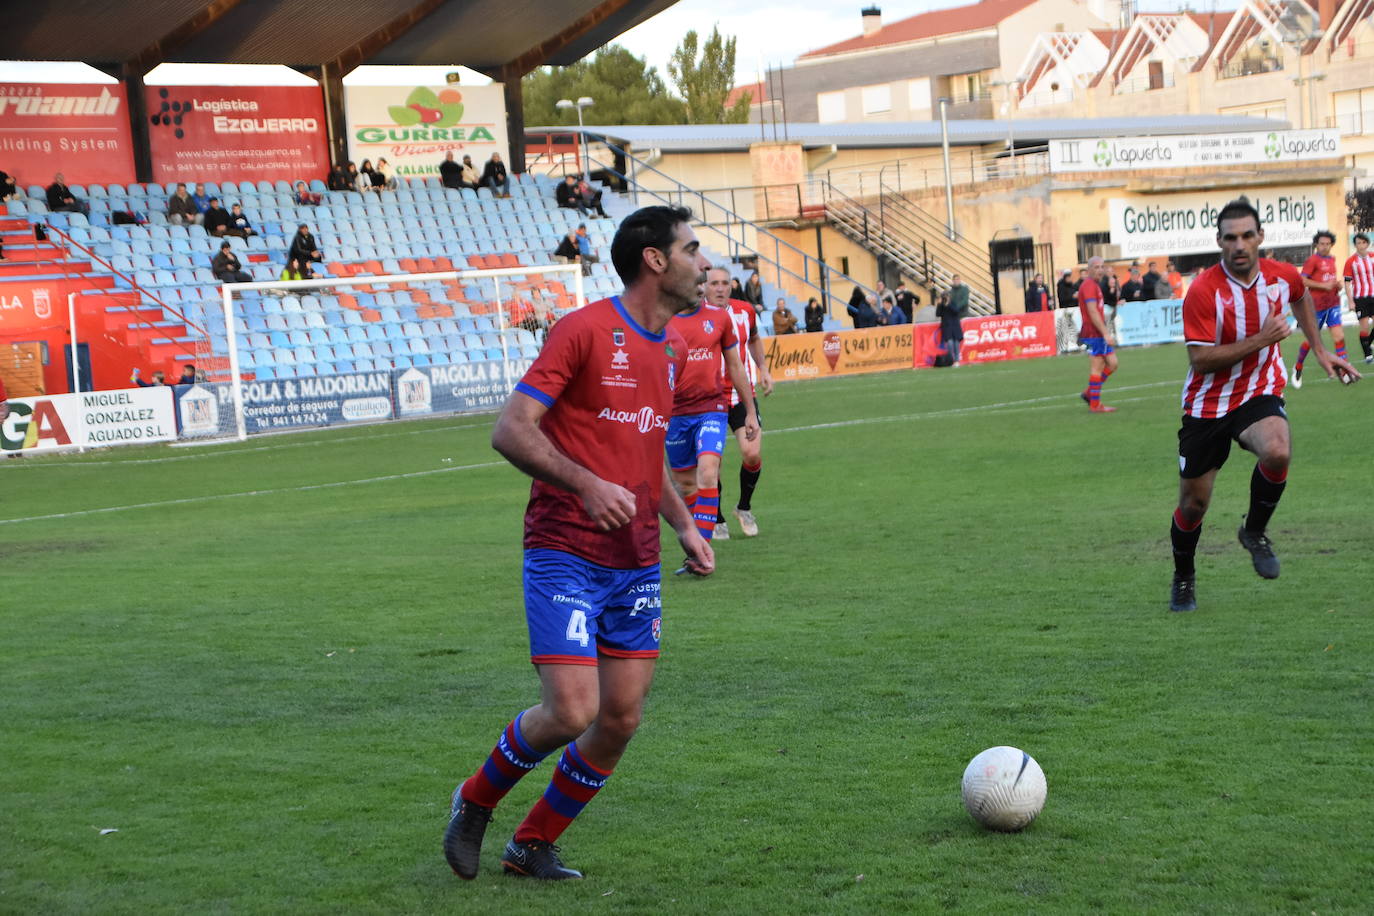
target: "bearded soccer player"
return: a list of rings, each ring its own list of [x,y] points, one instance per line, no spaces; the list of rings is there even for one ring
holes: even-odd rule
[[[1115,412],[1116,408],[1101,404],[1101,389],[1106,379],[1117,370],[1118,362],[1114,349],[1114,339],[1105,317],[1101,284],[1106,272],[1105,262],[1101,257],[1095,256],[1088,260],[1085,279],[1081,283],[1077,292],[1081,321],[1080,336],[1090,355],[1090,373],[1089,386],[1079,395],[1087,402],[1091,412],[1102,413]]]
[[[752,395],[745,399],[744,437],[752,443],[760,432],[751,385],[741,360],[730,312],[702,301],[696,309],[675,315],[669,325],[686,341],[687,365],[674,393],[674,407],[666,442],[667,460],[678,490],[694,518],[699,532],[708,542],[713,536],[719,509],[718,481],[721,455],[724,449],[728,399],[724,389],[721,369],[722,361],[733,386]],[[705,575],[689,555],[677,574]]]
[[[476,878],[483,835],[498,803],[520,778],[561,747],[550,783],[505,848],[501,866],[508,872],[551,881],[583,877],[563,864],[555,841],[608,779],[637,728],[659,653],[661,618],[658,515],[670,523],[693,566],[704,574],[713,570],[714,556],[673,487],[663,460],[664,439],[672,410],[674,385],[684,376],[685,349],[668,322],[675,312],[698,309],[706,264],[689,224],[690,210],[649,206],[623,221],[611,246],[612,263],[625,285],[624,295],[591,303],[554,324],[542,351],[510,397],[493,431],[492,446],[534,481],[525,518],[523,590],[531,653],[541,686],[540,703],[518,714],[505,728],[488,758],[454,791],[443,851],[453,871],[466,880]]]
[[[1371,334],[1374,330],[1374,257],[1369,254],[1370,240],[1367,234],[1359,233],[1354,236],[1355,253],[1347,259],[1343,273],[1347,294],[1359,319],[1359,337],[1366,364],[1374,363],[1374,343],[1371,339]]]
[[[765,397],[771,393],[773,386],[757,324],[757,314],[749,303],[729,298],[731,276],[726,269],[718,267],[709,270],[706,287],[707,304],[729,311],[737,341],[747,346],[749,357],[740,356],[754,393],[761,391]],[[740,448],[741,464],[739,473],[740,496],[733,513],[746,537],[758,536],[758,525],[752,511],[752,498],[761,476],[761,434],[751,439],[747,437],[745,430],[746,409],[745,398],[752,396],[756,415],[761,428],[761,418],[757,397],[747,393],[743,396],[733,384],[728,384],[729,408],[726,421]],[[714,537],[719,540],[728,538],[728,526],[722,511],[718,509]],[[718,482],[718,500],[723,499],[723,489]],[[722,357],[721,373],[728,372]]]
[[[1325,351],[1311,298],[1296,268],[1257,256],[1264,237],[1257,210],[1243,197],[1224,206],[1217,217],[1217,238],[1223,262],[1199,274],[1185,296],[1183,307],[1184,330],[1190,365],[1182,394],[1183,418],[1179,435],[1180,498],[1170,527],[1175,568],[1170,599],[1170,611],[1196,610],[1194,557],[1217,473],[1227,459],[1233,440],[1258,457],[1251,476],[1249,510],[1237,535],[1260,577],[1277,578],[1281,567],[1265,530],[1285,488],[1291,453],[1289,425],[1282,397],[1286,378],[1279,344],[1292,333],[1284,314],[1290,308],[1322,370],[1348,384],[1361,378],[1348,362]]]
[[[1335,234],[1323,229],[1313,236],[1314,251],[1303,266],[1301,272],[1315,308],[1317,327],[1329,327],[1333,343],[1335,356],[1343,361],[1346,357],[1346,347],[1342,328],[1339,292],[1340,288],[1340,279],[1337,275],[1335,259],[1330,253],[1335,241]],[[1311,347],[1305,341],[1300,347],[1293,371],[1292,382],[1295,389],[1301,389],[1304,364]]]

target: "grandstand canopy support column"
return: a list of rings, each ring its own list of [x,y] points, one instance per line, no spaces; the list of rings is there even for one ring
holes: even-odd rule
[[[322,89],[326,119],[327,141],[331,164],[336,166],[347,161],[347,129],[344,98],[343,69],[333,64],[323,64],[316,70],[308,71],[307,75],[318,80]]]
[[[510,142],[508,169],[513,173],[522,173],[526,171],[525,150],[525,123],[523,109],[522,73],[517,72],[513,65],[504,65],[496,78],[503,83],[505,104],[507,115],[507,135]]]
[[[151,154],[150,135],[144,79],[147,71],[142,69],[135,64],[125,64],[121,69],[121,77],[126,89],[128,114],[130,122],[136,181],[143,183],[155,182]]]

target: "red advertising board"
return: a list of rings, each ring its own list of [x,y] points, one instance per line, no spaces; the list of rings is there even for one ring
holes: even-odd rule
[[[146,87],[154,178],[158,182],[311,180],[324,177],[328,170],[328,154],[322,93],[318,87],[221,87],[191,86],[183,87]]]
[[[1053,356],[1057,351],[1053,311],[1032,313],[971,317],[962,320],[963,339],[960,346],[960,363],[972,363]],[[936,352],[942,350],[938,323],[915,325],[914,365],[919,368],[933,365]]]
[[[49,185],[60,171],[69,185],[125,183],[134,180],[134,159],[126,94],[124,85],[74,84],[0,83],[0,163],[20,186]]]

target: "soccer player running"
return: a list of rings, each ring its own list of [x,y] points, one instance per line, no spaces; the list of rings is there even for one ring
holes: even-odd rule
[[[1286,378],[1279,344],[1292,333],[1284,314],[1290,308],[1324,372],[1349,384],[1361,377],[1347,362],[1324,351],[1311,299],[1295,267],[1257,256],[1264,237],[1257,210],[1243,197],[1224,206],[1217,216],[1217,238],[1223,261],[1201,273],[1187,291],[1183,306],[1184,331],[1190,365],[1182,393],[1183,418],[1179,436],[1180,498],[1170,526],[1175,569],[1170,596],[1170,611],[1195,611],[1195,553],[1217,473],[1228,458],[1232,440],[1258,457],[1251,477],[1249,510],[1237,535],[1260,577],[1277,578],[1281,567],[1265,530],[1284,490],[1290,462],[1290,431],[1282,397]]]
[[[706,300],[710,305],[729,311],[737,341],[746,341],[750,359],[741,359],[753,391],[767,395],[771,393],[773,385],[757,323],[757,314],[749,303],[729,298],[731,274],[725,269],[717,267],[709,270],[706,287]],[[752,511],[752,497],[761,476],[761,434],[749,439],[745,433],[746,406],[740,392],[733,384],[728,384],[729,406],[727,421],[740,449],[741,463],[739,472],[740,496],[733,513],[746,537],[758,536],[758,525]],[[714,538],[727,539],[730,533],[722,510],[718,510]],[[755,415],[761,428],[761,417],[758,401],[754,396]],[[723,488],[718,482],[718,500],[723,499]],[[729,372],[722,356],[722,374]]]
[[[698,307],[706,264],[685,208],[651,207],[634,212],[621,224],[611,245],[612,262],[625,285],[624,295],[589,304],[554,324],[542,351],[510,397],[492,432],[493,447],[534,480],[525,519],[523,580],[531,656],[540,680],[541,702],[515,716],[478,770],[455,790],[443,845],[447,862],[462,879],[476,878],[482,839],[494,808],[513,786],[546,756],[563,748],[549,784],[505,848],[501,864],[509,873],[553,880],[583,877],[563,864],[555,841],[607,780],[637,728],[659,653],[661,618],[658,515],[672,526],[693,567],[706,574],[714,568],[713,554],[672,485],[662,456],[675,385],[684,376],[685,348],[668,324],[673,313]]]
[[[1340,280],[1337,275],[1335,259],[1330,253],[1335,241],[1334,233],[1323,229],[1313,236],[1314,251],[1302,267],[1301,274],[1310,293],[1316,313],[1317,328],[1329,327],[1333,343],[1335,356],[1343,361],[1346,357],[1346,347],[1342,328],[1339,292]],[[1300,347],[1293,371],[1292,384],[1295,389],[1301,389],[1304,363],[1311,349],[1305,341]]]
[[[1102,413],[1115,412],[1117,408],[1101,404],[1101,389],[1106,379],[1117,370],[1118,362],[1114,349],[1115,341],[1105,317],[1101,284],[1106,272],[1105,262],[1100,256],[1093,256],[1087,263],[1086,274],[1077,291],[1081,322],[1080,336],[1090,355],[1090,375],[1088,388],[1079,395],[1087,402],[1091,412]]]
[[[713,537],[719,511],[719,467],[724,448],[728,400],[722,385],[722,360],[731,383],[749,396],[745,399],[744,438],[752,444],[759,432],[753,389],[742,362],[730,312],[702,301],[697,308],[675,315],[669,325],[686,341],[687,365],[674,393],[673,416],[668,428],[666,444],[667,460],[678,490],[696,522],[700,534],[708,541]],[[675,574],[706,575],[689,555]]]
[[[1347,293],[1359,319],[1359,337],[1366,364],[1374,363],[1374,342],[1370,339],[1374,330],[1374,256],[1369,255],[1370,239],[1365,233],[1359,233],[1354,236],[1355,253],[1347,259],[1343,273]]]

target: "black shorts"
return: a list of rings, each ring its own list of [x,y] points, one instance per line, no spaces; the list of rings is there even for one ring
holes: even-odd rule
[[[730,408],[727,417],[729,428],[731,432],[735,432],[744,426],[747,414],[747,411],[744,403],[742,400]],[[758,423],[761,429],[762,425],[761,411],[759,411],[757,398],[754,398],[754,404]]]
[[[1232,440],[1240,443],[1240,435],[1256,422],[1270,416],[1286,417],[1283,399],[1272,395],[1263,395],[1252,399],[1221,418],[1205,419],[1184,415],[1179,433],[1179,476],[1186,479],[1196,478],[1223,466],[1229,455]]]
[[[1358,297],[1353,300],[1356,313],[1358,318],[1374,318],[1374,297]]]

